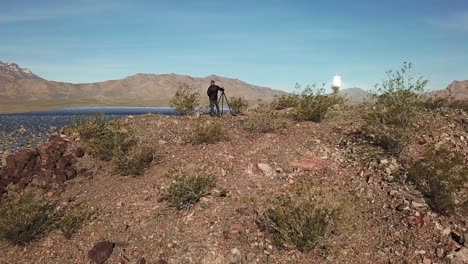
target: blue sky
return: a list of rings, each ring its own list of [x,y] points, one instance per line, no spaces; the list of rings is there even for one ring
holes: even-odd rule
[[[429,89],[445,88],[452,80],[468,80],[468,0],[399,0],[387,1],[365,0],[320,1],[302,0],[237,0],[180,1],[68,0],[0,0],[0,60],[18,63],[46,79],[70,82],[90,82],[121,78],[138,73],[175,73],[201,77],[213,74],[240,79],[249,83],[292,91],[296,82],[304,84],[325,82],[329,85],[335,72],[342,75],[344,86],[370,89],[384,78],[386,70],[399,68],[405,60],[413,62],[415,75],[423,75],[430,80]]]

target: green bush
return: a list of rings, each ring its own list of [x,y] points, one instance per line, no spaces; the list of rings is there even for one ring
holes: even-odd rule
[[[431,150],[425,153],[424,158],[412,163],[408,171],[408,180],[416,185],[416,187],[425,197],[429,206],[435,211],[444,214],[451,214],[454,210],[456,205],[453,198],[453,194],[463,188],[465,182],[468,181],[468,169],[464,163],[464,158],[463,154],[442,149],[440,150]]]
[[[215,177],[210,175],[206,176],[205,175],[199,176],[187,176],[185,174],[181,175],[178,175],[168,189],[166,196],[167,199],[172,206],[180,210],[181,209],[188,208],[197,202],[210,191],[212,187],[214,187],[216,181]]]
[[[258,109],[256,113],[252,115],[247,117],[242,123],[243,129],[251,133],[268,133],[273,132],[282,128],[286,128],[290,122],[289,118],[284,114],[278,113],[271,110],[265,109]]]
[[[335,211],[324,208],[320,208],[310,201],[295,203],[289,199],[280,199],[278,203],[261,214],[258,219],[259,226],[264,230],[272,234],[275,245],[279,247],[286,248],[295,247],[301,251],[306,252],[312,249],[319,244],[322,240],[332,229],[335,215]]]
[[[193,112],[200,104],[200,96],[198,90],[194,87],[192,87],[185,83],[180,83],[178,88],[174,96],[170,101],[170,106],[174,108],[178,112],[182,115],[187,115]]]
[[[344,104],[344,98],[341,97],[334,93],[330,95],[325,94],[324,84],[322,88],[318,88],[314,85],[308,86],[302,90],[299,96],[299,100],[296,109],[296,119],[300,121],[308,121],[319,122],[323,121],[329,111],[332,107],[336,105],[340,105]],[[297,84],[298,89],[302,89],[300,85]]]
[[[0,239],[4,240],[12,244],[19,245],[23,245],[38,238],[52,229],[53,225],[53,207],[48,203],[37,201],[32,193],[26,192],[14,197],[8,199],[1,204],[0,213]]]
[[[280,110],[290,108],[294,108],[298,106],[300,98],[299,95],[295,94],[286,94],[288,95],[284,95],[276,96],[271,104],[272,108],[276,110]],[[298,86],[298,85],[299,84],[295,85]]]
[[[231,97],[229,101],[229,106],[234,114],[239,114],[243,113],[247,109],[249,105],[247,100],[241,97]]]
[[[411,75],[412,64],[405,62],[400,70],[395,72],[391,71],[387,72],[387,80],[384,80],[381,85],[377,84],[376,87],[377,91],[371,95],[370,105],[370,109],[364,118],[366,122],[369,132],[376,135],[377,141],[381,143],[382,147],[391,153],[398,153],[407,144],[414,134],[416,127],[416,121],[422,109],[422,103],[421,96],[428,81],[420,77],[416,81]]]
[[[224,140],[225,138],[223,131],[221,127],[221,124],[217,122],[208,122],[204,123],[198,123],[197,125],[191,134],[189,139],[188,140],[190,143],[195,144],[210,144],[218,142]]]
[[[70,239],[74,233],[76,233],[84,224],[89,218],[91,214],[88,209],[84,206],[78,206],[73,208],[67,209],[61,218],[58,224],[58,228],[67,239]]]

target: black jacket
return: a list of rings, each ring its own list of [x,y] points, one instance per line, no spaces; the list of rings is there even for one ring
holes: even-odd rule
[[[218,91],[224,91],[224,88],[222,88],[216,85],[210,85],[210,86],[207,91],[207,94],[210,100],[213,101],[217,101],[217,97]]]

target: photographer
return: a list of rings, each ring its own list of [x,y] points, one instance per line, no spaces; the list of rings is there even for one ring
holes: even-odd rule
[[[220,115],[220,111],[218,101],[218,91],[224,91],[224,88],[222,88],[216,85],[214,80],[211,80],[211,84],[208,89],[207,92],[208,98],[209,96],[210,106],[210,114],[212,117],[215,113],[214,112],[214,106],[216,106],[216,114],[219,115]]]

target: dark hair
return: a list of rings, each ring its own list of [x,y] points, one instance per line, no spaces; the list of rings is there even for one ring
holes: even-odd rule
[[[213,80],[211,80],[211,84],[214,84],[216,82]]]

